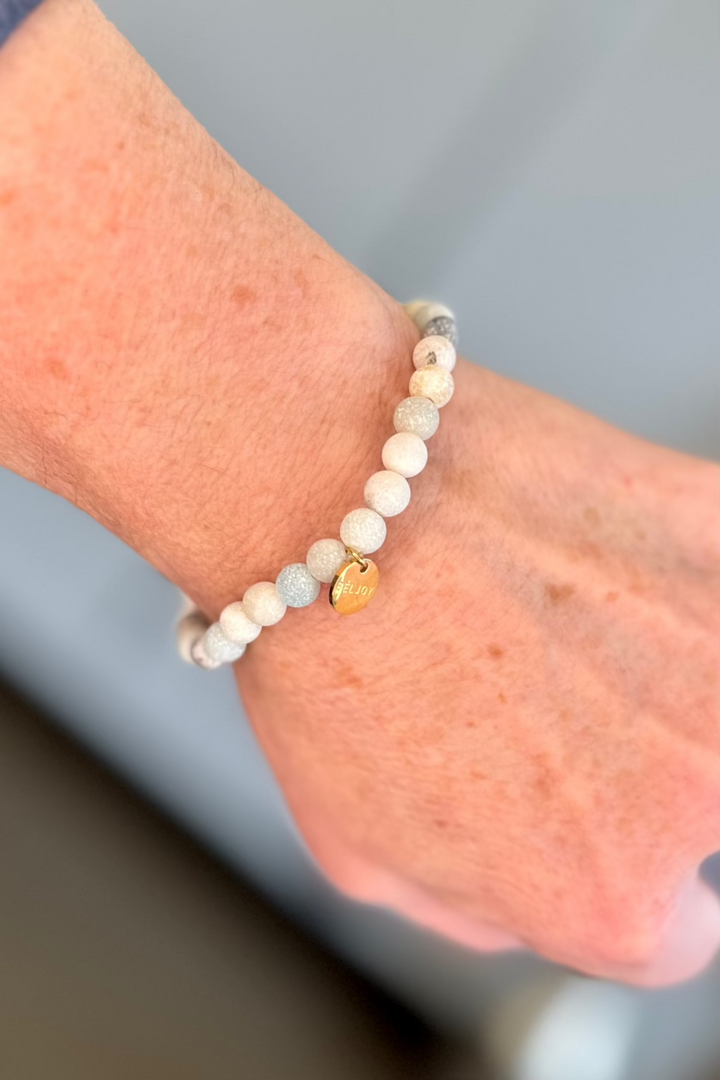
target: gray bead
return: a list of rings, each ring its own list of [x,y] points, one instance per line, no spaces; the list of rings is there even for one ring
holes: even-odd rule
[[[438,316],[427,323],[424,328],[422,334],[423,338],[433,335],[439,335],[446,338],[455,346],[457,346],[458,340],[458,335],[456,323],[453,319],[447,316]]]
[[[320,583],[313,577],[305,563],[294,563],[283,568],[276,580],[276,587],[281,600],[289,607],[298,608],[308,606],[318,597],[320,590]]]

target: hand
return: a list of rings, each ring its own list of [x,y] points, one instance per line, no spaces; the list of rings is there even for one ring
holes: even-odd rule
[[[519,943],[585,971],[647,985],[675,981],[705,965],[720,937],[720,906],[696,875],[699,862],[717,847],[717,558],[714,513],[718,479],[715,467],[648,445],[560,403],[459,362],[455,397],[443,412],[426,471],[412,481],[413,499],[403,518],[389,522],[390,543],[378,556],[381,573],[378,595],[363,613],[343,620],[323,604],[289,615],[236,667],[239,685],[256,729],[309,844],[330,878],[352,896],[393,907],[417,921],[476,948],[500,948]]]

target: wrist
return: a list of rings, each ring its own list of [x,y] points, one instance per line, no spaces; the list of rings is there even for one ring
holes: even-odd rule
[[[334,533],[343,514],[360,499],[364,477],[377,466],[378,440],[407,381],[406,359],[418,335],[403,311],[226,156],[92,6],[49,2],[23,25],[0,62],[0,122],[7,148],[0,183],[7,200],[0,210],[0,237],[7,256],[2,285],[7,395],[0,441],[3,463],[60,493],[97,517],[213,612],[254,580],[273,575],[321,535]]]

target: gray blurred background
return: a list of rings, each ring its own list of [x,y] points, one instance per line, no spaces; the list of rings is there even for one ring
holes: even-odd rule
[[[101,7],[192,112],[230,152],[339,250],[401,301],[424,295],[445,301],[459,314],[462,350],[470,359],[566,398],[646,437],[704,456],[719,455],[715,364],[720,339],[716,215],[720,152],[714,120],[720,81],[716,50],[720,19],[712,0],[444,0],[241,2],[221,0],[102,0]],[[715,971],[688,987],[650,995],[576,979],[530,957],[480,958],[423,934],[388,914],[343,901],[320,879],[304,853],[276,786],[239,709],[230,672],[210,675],[184,667],[174,656],[171,628],[177,605],[173,588],[120,542],[67,504],[10,474],[1,473],[0,670],[13,683],[306,930],[442,1031],[483,1041],[496,1076],[532,1080],[692,1080],[720,1075],[712,1002],[720,982]]]

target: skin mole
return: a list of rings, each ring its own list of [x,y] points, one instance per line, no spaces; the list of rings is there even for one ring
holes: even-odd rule
[[[575,586],[570,584],[558,584],[548,583],[545,589],[548,600],[551,604],[556,605],[564,602],[570,599],[575,592]]]
[[[243,284],[239,284],[232,289],[231,298],[238,307],[245,307],[257,298],[257,293],[251,288]]]
[[[63,360],[57,357],[49,357],[45,362],[45,369],[47,374],[57,379],[66,381],[69,377],[67,366]]]

